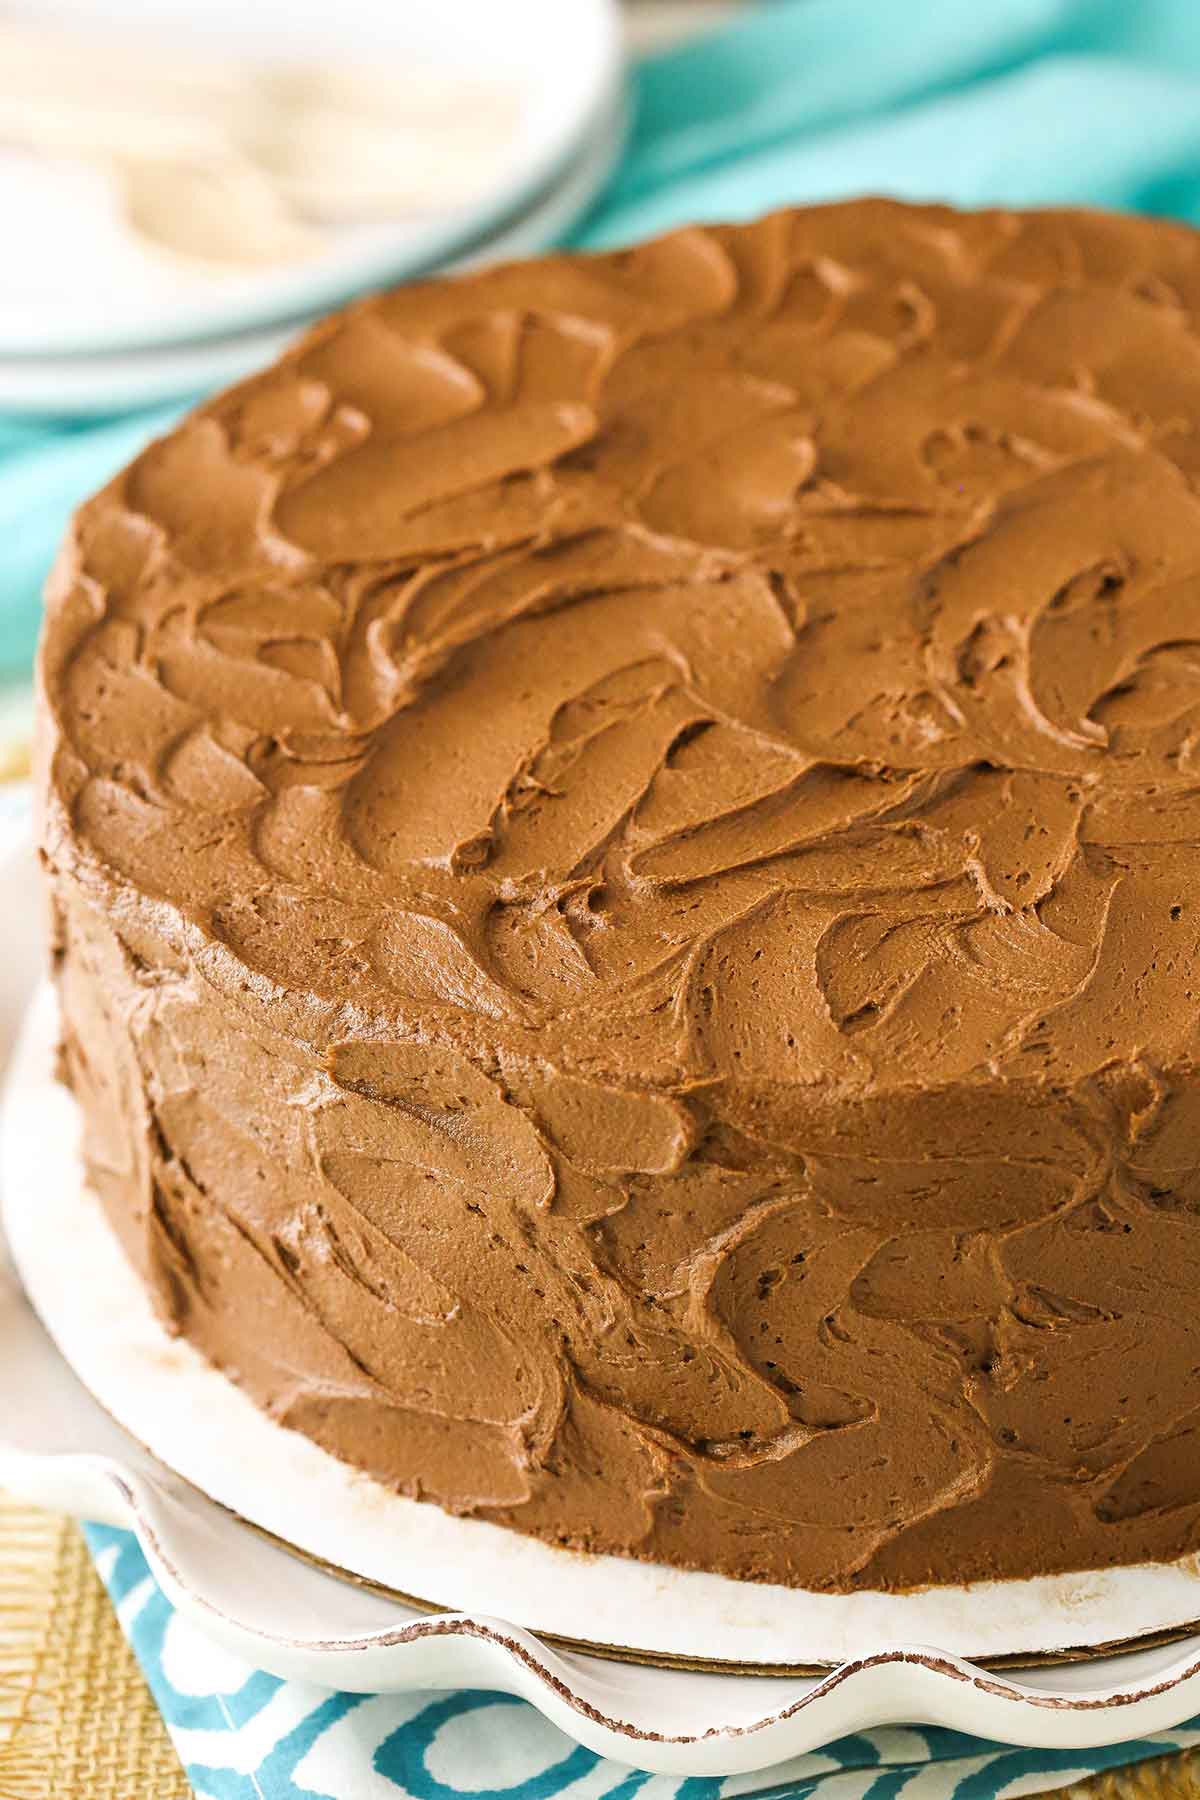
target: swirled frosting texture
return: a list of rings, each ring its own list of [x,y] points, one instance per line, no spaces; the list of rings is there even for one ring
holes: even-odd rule
[[[558,258],[400,290],[329,320],[272,370],[195,413],[80,512],[53,583],[43,650],[45,847],[56,904],[67,1071],[84,1105],[90,1173],[165,1315],[282,1420],[410,1493],[556,1541],[816,1588],[893,1587],[1180,1555],[1200,1544],[1200,496],[1200,238],[1165,223],[1074,213],[980,215],[865,201],[676,235],[615,256]]]

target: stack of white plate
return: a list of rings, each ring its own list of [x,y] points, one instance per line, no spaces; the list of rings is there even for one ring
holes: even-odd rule
[[[432,270],[536,253],[559,239],[590,204],[617,160],[624,134],[620,29],[614,0],[204,0],[30,0],[24,37],[20,9],[5,8],[0,27],[16,32],[0,57],[0,219],[7,269],[0,277],[0,411],[41,416],[100,415],[203,393],[263,366],[312,319],[359,293]],[[205,92],[234,93],[231,73],[260,85],[244,92],[311,99],[308,111],[291,113],[292,139],[254,140],[254,111],[241,100],[255,187],[229,189],[229,208],[256,205],[238,257],[209,254],[222,235],[226,167],[192,128]],[[140,144],[144,122],[128,98],[130,45],[157,58],[168,77],[155,129],[177,130],[178,142]],[[79,142],[87,132],[91,160],[80,159]]]

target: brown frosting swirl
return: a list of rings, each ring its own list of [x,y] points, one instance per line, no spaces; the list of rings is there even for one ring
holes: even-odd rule
[[[165,1316],[284,1421],[405,1491],[556,1541],[816,1588],[893,1587],[1179,1556],[1200,1544],[1200,1078],[1200,238],[1167,223],[1073,212],[975,215],[867,200],[675,235],[614,256],[557,258],[403,288],[334,317],[267,373],[204,407],[81,510],[53,582],[43,649],[45,851],[55,900],[67,1070],[84,1107],[89,1171]]]

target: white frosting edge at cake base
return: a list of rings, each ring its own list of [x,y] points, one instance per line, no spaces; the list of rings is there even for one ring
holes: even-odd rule
[[[391,1491],[270,1418],[187,1342],[167,1333],[81,1173],[78,1107],[50,1072],[57,1028],[54,996],[45,989],[33,1004],[11,1065],[0,1120],[4,1228],[29,1299],[68,1363],[108,1414],[165,1466],[233,1513],[328,1567],[438,1608],[486,1614],[540,1633],[643,1655],[751,1665],[834,1665],[897,1646],[934,1645],[940,1653],[981,1659],[1106,1647],[1176,1630],[1200,1618],[1200,1559],[896,1594],[822,1594],[552,1547],[485,1521],[457,1518]]]

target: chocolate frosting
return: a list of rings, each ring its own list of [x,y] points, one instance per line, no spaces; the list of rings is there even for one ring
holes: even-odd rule
[[[559,1542],[815,1588],[897,1587],[1178,1556],[1200,1545],[1200,497],[1200,237],[1166,223],[1072,212],[970,215],[867,200],[402,288],[322,324],[272,370],[202,408],[81,510],[53,580],[42,656],[44,843],[55,904],[67,1071],[84,1108],[89,1173],[164,1315],[280,1419],[404,1491]]]

